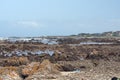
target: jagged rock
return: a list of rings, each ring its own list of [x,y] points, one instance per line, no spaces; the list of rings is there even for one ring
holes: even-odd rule
[[[75,67],[69,64],[65,64],[67,65],[62,65],[63,72],[64,71],[72,71],[76,68]]]
[[[1,63],[0,61],[1,64],[0,65],[3,66],[14,66],[27,65],[25,64],[29,63],[29,61],[27,57],[12,57],[10,58],[4,59]]]
[[[23,80],[16,72],[12,71],[10,73],[1,75],[0,74],[1,78],[0,80]]]
[[[41,74],[41,72],[38,72],[34,74],[33,75],[26,78],[25,80],[51,80],[56,79],[60,76],[56,74]]]
[[[39,71],[45,73],[43,72],[48,73],[58,73],[59,71],[58,72],[58,67],[50,62],[50,61],[46,59],[47,60],[42,60],[44,61],[40,64]]]
[[[27,76],[31,75],[36,72],[38,71],[40,64],[39,62],[33,62],[29,64],[22,69],[22,75]]]
[[[23,80],[20,76],[18,72],[16,71],[19,70],[15,67],[3,67],[1,68],[0,69],[0,80]]]
[[[25,73],[25,70],[27,71],[28,70],[28,72],[27,73],[31,73],[32,72],[33,74],[30,75],[30,74],[27,74],[31,76],[28,76],[25,80],[43,80],[43,79],[56,79],[57,75],[59,74],[58,66],[55,65],[55,64],[52,64],[49,60],[43,60],[43,62],[39,65],[39,62],[38,65],[37,64],[34,64],[33,66],[37,65],[37,68],[35,68],[35,70],[31,70],[34,69],[34,68],[30,68],[29,66],[28,69],[27,68],[22,71]],[[30,68],[30,69],[29,68]],[[30,71],[30,72],[29,72]]]

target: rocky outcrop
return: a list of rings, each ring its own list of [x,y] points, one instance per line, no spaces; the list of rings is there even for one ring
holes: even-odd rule
[[[38,73],[35,73],[31,76],[28,77],[24,80],[54,80],[55,78],[55,80],[61,75],[53,74],[41,74],[41,72],[36,72]]]
[[[53,79],[57,78],[57,75],[58,77],[60,73],[59,70],[60,66],[58,64],[54,64],[52,63],[48,60],[44,60],[40,63],[41,62],[31,62],[30,64],[24,65],[17,67],[10,66],[8,67],[1,67],[0,70],[0,79],[3,80],[24,80],[22,79],[29,80],[34,80],[32,79],[37,80],[42,80],[46,78],[47,79]]]
[[[51,63],[50,61],[46,59],[47,60],[42,60],[44,61],[40,64],[39,71],[42,73],[51,73],[49,74],[54,73],[56,73],[54,74],[59,73],[58,69],[59,69],[57,65],[56,67],[56,65]]]
[[[14,66],[27,65],[25,64],[29,63],[29,61],[27,57],[10,57],[12,58],[3,59],[0,63],[1,66]]]
[[[28,76],[33,74],[38,71],[40,64],[39,62],[33,62],[25,66],[22,70],[22,75],[27,77]]]
[[[0,75],[0,79],[1,78],[0,80],[19,80],[23,80],[16,72],[12,71],[11,72],[6,74]]]
[[[22,73],[25,77],[27,74],[28,77],[24,80],[31,80],[35,79],[36,80],[49,79],[53,79],[57,77],[57,74],[59,74],[58,65],[57,67],[54,63],[53,65],[49,60],[43,60],[43,62],[41,64],[36,62],[32,63],[28,65],[22,70]]]
[[[4,67],[0,68],[0,80],[23,80],[17,71],[18,71],[18,68],[14,67]]]

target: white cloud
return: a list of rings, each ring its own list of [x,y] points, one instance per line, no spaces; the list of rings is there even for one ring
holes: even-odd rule
[[[41,25],[37,22],[33,21],[18,21],[17,24],[18,25],[26,27],[37,27]]]

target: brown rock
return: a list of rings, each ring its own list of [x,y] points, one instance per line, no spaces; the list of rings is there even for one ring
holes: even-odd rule
[[[19,69],[15,67],[3,67],[1,68],[0,69],[0,80],[23,80],[19,75],[17,71]]]
[[[0,76],[0,80],[4,80],[1,78]]]
[[[39,62],[33,62],[31,63],[26,66],[24,66],[26,67],[22,69],[22,75],[27,76],[31,75],[36,72],[38,71],[40,64]]]
[[[59,69],[57,65],[56,67],[56,65],[51,63],[50,61],[46,59],[47,60],[42,60],[44,61],[40,64],[39,71],[45,73],[43,72],[48,73],[59,73],[58,69]]]
[[[56,79],[56,78],[59,73],[58,67],[59,69],[58,65],[53,64],[48,60],[42,60],[44,61],[40,64],[36,62],[30,64],[25,68],[22,70],[23,75],[28,75],[28,77],[24,80],[35,80],[33,79],[38,80],[52,79]]]
[[[25,64],[29,63],[29,61],[27,57],[10,57],[12,58],[8,58],[2,61],[1,64],[3,66],[14,66],[27,65]]]

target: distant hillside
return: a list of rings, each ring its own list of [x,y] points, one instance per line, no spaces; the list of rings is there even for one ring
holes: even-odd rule
[[[107,31],[109,32],[97,33],[91,33],[93,34],[89,33],[81,33],[77,35],[70,35],[73,36],[86,37],[120,37],[120,31],[113,31],[115,32],[111,31]]]

